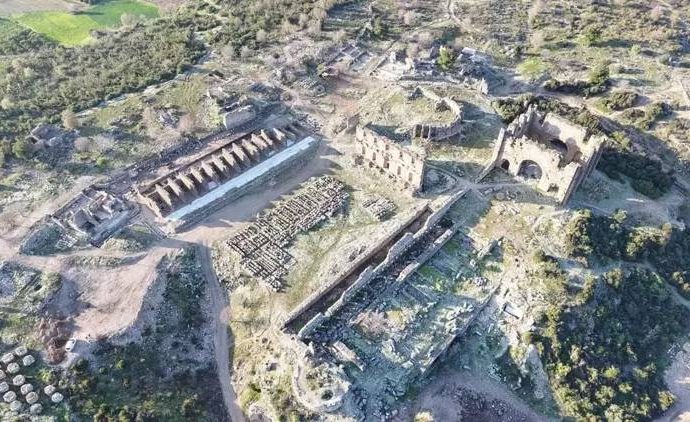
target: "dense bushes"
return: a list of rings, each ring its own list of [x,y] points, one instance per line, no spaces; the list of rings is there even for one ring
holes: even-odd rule
[[[635,92],[629,91],[620,91],[612,93],[607,99],[606,97],[602,102],[603,104],[608,110],[615,111],[623,110],[632,107],[637,102],[638,96]]]
[[[602,156],[598,166],[598,169],[604,172],[610,178],[621,181],[623,180],[621,176],[626,176],[630,179],[631,185],[634,189],[644,195],[654,199],[658,198],[670,190],[674,182],[673,174],[663,171],[661,162],[633,152],[615,148],[607,147]]]
[[[219,45],[230,45],[235,53],[246,55],[279,31],[288,34],[296,30],[308,28],[314,32],[320,31],[328,10],[336,4],[338,0],[285,0],[281,1],[265,0],[246,2],[239,0],[222,0],[219,4],[219,12],[229,17],[228,22],[212,35],[212,42]]]
[[[679,293],[685,297],[690,299],[690,233],[686,230],[680,230],[664,224],[661,228],[633,227],[627,224],[624,213],[618,212],[610,216],[593,215],[588,209],[577,213],[568,224],[566,231],[566,249],[569,255],[588,259],[620,259],[637,263],[650,262],[664,278],[678,289]]]
[[[549,91],[582,95],[586,97],[600,94],[606,91],[609,86],[609,76],[608,63],[604,63],[594,67],[589,73],[587,81],[561,81],[554,79],[550,79],[544,83],[544,88]]]
[[[29,29],[23,27],[9,20],[0,18],[0,56],[13,55],[21,54],[26,52],[35,51],[48,46],[53,46],[54,43],[41,35]]]
[[[111,99],[123,93],[134,91],[159,81],[173,77],[201,56],[204,51],[203,45],[196,40],[192,30],[179,24],[174,19],[162,19],[143,26],[138,26],[128,31],[111,34],[95,44],[71,49],[60,47],[42,50],[34,54],[13,60],[10,66],[0,70],[0,125],[0,134],[6,136],[28,131],[39,121],[45,117],[55,120],[65,109],[83,109],[94,106],[104,99]]]
[[[598,284],[589,286],[588,293],[581,302],[564,308],[554,307],[544,314],[541,333],[534,337],[542,352],[556,400],[566,415],[582,420],[649,420],[666,410],[674,403],[673,395],[667,391],[663,378],[663,358],[671,344],[688,328],[686,311],[682,306],[675,304],[660,278],[650,271],[635,269],[628,272],[618,269],[606,273]]]

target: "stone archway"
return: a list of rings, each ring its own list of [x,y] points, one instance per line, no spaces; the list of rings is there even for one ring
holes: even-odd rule
[[[540,180],[543,174],[542,169],[537,163],[531,160],[525,160],[520,163],[517,175],[521,176],[527,179]]]
[[[564,155],[567,155],[569,149],[567,144],[559,139],[557,138],[553,138],[555,139],[550,140],[550,146],[558,151]]]
[[[508,171],[510,167],[510,163],[509,160],[505,159],[504,158],[501,162],[500,167],[504,170]]]

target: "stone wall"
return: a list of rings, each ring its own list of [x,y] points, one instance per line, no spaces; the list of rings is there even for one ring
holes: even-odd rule
[[[370,166],[377,168],[395,180],[402,184],[404,188],[414,194],[422,190],[426,164],[426,153],[399,144],[375,132],[367,126],[358,126],[356,130],[356,150]]]
[[[420,138],[426,141],[437,141],[447,139],[462,134],[463,107],[460,103],[449,97],[441,97],[431,91],[420,86],[415,89],[422,95],[437,104],[437,108],[444,107],[448,109],[455,115],[455,119],[451,122],[447,124],[415,124],[411,130],[411,138]]]
[[[376,254],[387,244],[429,209],[427,204],[426,204],[412,212],[409,217],[399,223],[395,229],[379,240],[370,248],[364,253],[359,256],[329,282],[323,285],[304,300],[284,318],[282,325],[283,330],[288,325],[301,316],[305,312],[325,297],[366,262]]]
[[[246,105],[224,114],[223,116],[223,120],[225,128],[229,130],[236,128],[249,122],[257,117],[257,113],[253,105]]]
[[[423,226],[415,233],[406,233],[389,248],[385,259],[372,270],[370,265],[363,271],[353,285],[344,292],[337,301],[332,304],[325,313],[325,317],[330,317],[340,309],[356,292],[364,287],[374,278],[381,275],[405,253],[435,227],[457,201],[465,195],[466,190],[458,192],[447,199],[441,207],[430,215]],[[288,316],[284,323],[283,328],[322,298],[345,278],[336,278],[337,283],[329,283],[329,288],[309,298]],[[299,335],[302,340],[306,339],[327,319],[319,317],[320,313],[308,322],[309,330],[300,330]],[[455,232],[453,229],[451,234],[446,238],[439,239],[436,251],[446,243]],[[371,250],[371,254],[378,252],[379,248]],[[352,273],[353,269],[348,272],[348,275]]]

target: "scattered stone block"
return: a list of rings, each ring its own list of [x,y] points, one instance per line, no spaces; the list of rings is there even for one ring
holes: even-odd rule
[[[10,410],[14,412],[18,412],[22,407],[22,403],[20,401],[16,400],[15,400],[10,403]]]
[[[13,379],[12,381],[13,385],[18,386],[24,385],[26,381],[25,377],[22,375],[16,375]]]
[[[6,365],[10,363],[14,360],[14,355],[11,353],[4,353],[1,358],[0,356],[0,360],[3,364],[7,364]]]
[[[35,362],[35,358],[34,357],[30,355],[27,355],[22,358],[22,364],[25,366],[30,366]]]
[[[33,404],[37,402],[39,398],[38,394],[36,392],[30,391],[26,396],[26,400],[28,404]]]
[[[54,403],[59,403],[63,401],[64,397],[61,393],[57,392],[56,392],[51,395],[51,401]]]
[[[7,373],[11,374],[15,374],[19,372],[20,368],[19,364],[12,362],[7,367]]]
[[[20,389],[21,394],[26,396],[28,394],[33,391],[34,388],[33,388],[32,384],[27,383],[23,385],[22,385]]]
[[[37,403],[33,404],[32,404],[30,408],[30,413],[33,415],[37,415],[41,413],[42,413],[43,408],[41,404]]]
[[[3,396],[3,401],[7,402],[5,403],[10,403],[15,400],[17,396],[15,392],[13,391],[7,391]]]

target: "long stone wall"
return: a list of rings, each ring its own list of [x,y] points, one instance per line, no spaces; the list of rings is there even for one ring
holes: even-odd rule
[[[330,293],[348,277],[376,254],[387,244],[424,213],[428,211],[428,203],[423,206],[418,208],[407,218],[399,223],[394,230],[379,240],[370,248],[350,263],[348,267],[344,269],[329,282],[323,285],[304,300],[292,311],[283,319],[282,328],[284,329],[291,323],[301,316],[305,312]]]
[[[330,306],[324,315],[329,317],[336,313],[355,293],[363,288],[373,279],[382,274],[406,252],[433,229],[456,202],[466,194],[466,190],[462,190],[453,195],[437,210],[428,217],[425,223],[415,234],[407,233],[389,248],[386,258],[372,270],[371,267],[367,267],[360,275],[355,283],[341,295],[339,299]],[[326,292],[322,292],[313,299],[308,299],[305,306],[300,305],[290,316],[283,325],[283,328],[298,317],[303,312],[325,296]],[[326,319],[323,314],[319,313],[308,322],[309,330],[299,332],[300,339],[305,339],[319,327]],[[440,242],[439,250],[452,235]],[[330,286],[329,293],[337,283]]]
[[[304,145],[305,148],[270,167],[264,169],[252,178],[248,178],[244,183],[234,185],[220,196],[209,202],[195,209],[194,212],[188,213],[178,219],[172,221],[167,225],[171,229],[178,232],[186,229],[243,196],[262,187],[265,187],[269,181],[282,175],[286,172],[305,166],[308,162],[312,160],[318,147],[319,143],[318,139],[310,137],[311,141]]]

